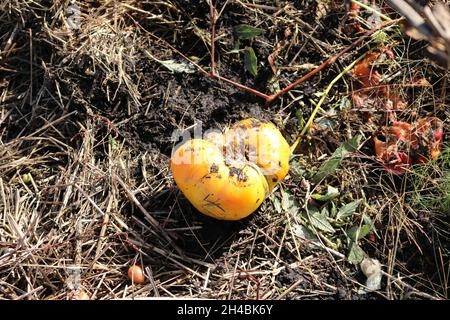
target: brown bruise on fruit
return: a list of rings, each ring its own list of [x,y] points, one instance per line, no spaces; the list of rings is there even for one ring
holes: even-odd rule
[[[290,150],[290,146],[275,126],[271,123],[258,120],[259,119],[250,118],[236,123],[225,135],[225,140],[229,145],[227,152],[232,154],[236,158],[240,157],[255,163],[263,172],[269,185],[270,191],[281,181],[285,178],[289,170]]]
[[[210,168],[210,173],[217,173],[219,169],[217,165],[218,164],[212,164]]]

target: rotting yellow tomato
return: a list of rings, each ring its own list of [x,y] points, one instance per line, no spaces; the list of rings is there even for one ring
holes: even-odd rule
[[[199,139],[188,140],[173,153],[170,164],[174,179],[177,185],[189,201],[202,213],[220,220],[239,220],[253,213],[278,183],[284,179],[289,170],[290,148],[283,136],[273,124],[250,118],[237,123],[223,134],[215,132],[206,136],[205,140]]]
[[[263,121],[253,118],[249,118],[236,123],[225,135],[225,142],[231,141],[233,153],[243,154],[247,160],[254,163],[259,167],[266,178],[269,185],[269,190],[272,191],[275,186],[285,178],[289,170],[289,162],[291,153],[289,145],[280,132],[272,123]]]
[[[186,197],[194,206],[198,210],[204,214],[222,220],[239,220],[251,214],[258,208],[265,198],[268,192],[267,182],[256,165],[248,162],[232,159],[225,160],[222,150],[215,144],[207,140],[193,139],[185,143],[174,152],[170,164],[174,179],[177,185]]]

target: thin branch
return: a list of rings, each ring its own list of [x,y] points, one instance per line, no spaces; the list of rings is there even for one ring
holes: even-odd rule
[[[208,72],[194,61],[176,49],[166,41],[148,32],[149,35],[155,39],[164,43],[164,45],[189,62],[201,73],[207,77],[228,83],[242,90],[257,96],[265,100],[267,105],[269,105],[275,101],[278,97],[286,93],[324,69],[336,62],[336,60],[349,51],[362,43],[365,39],[381,29],[391,26],[403,20],[403,18],[387,21],[367,31],[355,41],[335,55],[327,59],[318,67],[288,86],[272,95],[268,95],[257,90],[218,75],[215,71],[215,43],[215,38],[216,10],[212,2],[213,0],[209,0],[211,19],[211,72]]]
[[[263,93],[257,90],[246,86],[239,83],[235,82],[231,80],[218,75],[217,75],[212,76],[212,77],[222,81],[233,85],[236,87],[255,95],[262,98],[267,101],[270,99],[270,96]]]
[[[223,77],[217,74],[212,74],[204,69],[198,64],[175,48],[166,41],[156,36],[151,33],[148,34],[158,41],[163,42],[166,47],[170,49],[177,54],[190,63],[201,73],[206,77],[222,81],[230,84],[242,90],[262,98],[267,101],[269,96],[259,91],[246,86],[229,79]]]
[[[316,115],[335,83],[354,67],[357,63],[365,57],[365,53],[355,60],[349,65],[338,75],[332,80],[328,86],[317,104],[314,109],[310,117],[299,135],[299,136],[291,147],[291,153],[293,153],[299,143],[300,142],[302,137],[306,132],[310,126],[313,122]]]

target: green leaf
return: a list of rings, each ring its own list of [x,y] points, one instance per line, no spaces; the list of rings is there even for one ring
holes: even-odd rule
[[[319,201],[328,201],[337,197],[338,195],[339,197],[339,190],[336,188],[328,185],[327,192],[325,195],[317,194],[312,194],[311,197],[312,198]]]
[[[297,160],[293,160],[290,165],[290,174],[296,181],[301,180],[301,177],[302,179],[306,172],[306,171],[305,167]]]
[[[108,141],[111,148],[111,150],[116,150],[118,146],[117,147],[117,143],[116,140],[111,136],[113,135],[108,135]]]
[[[335,203],[333,202],[331,202],[330,218],[331,217],[336,217],[336,213],[337,209]]]
[[[365,254],[365,253],[361,248],[356,242],[353,242],[350,248],[349,255],[348,253],[348,258],[349,262],[355,265],[357,265],[363,261]]]
[[[372,220],[367,215],[363,214],[362,219],[363,217],[363,220],[366,225],[371,225],[369,226],[374,227]]]
[[[350,228],[347,232],[347,236],[354,242],[359,240],[365,237],[370,231],[370,225],[367,225],[365,224],[360,227],[361,226],[354,226]]]
[[[314,205],[312,205],[308,204],[306,210],[307,208],[307,211],[309,214],[318,213],[320,212],[319,208],[318,208]]]
[[[187,62],[177,62],[174,60],[160,60],[156,58],[147,51],[146,52],[147,56],[159,63],[169,70],[173,73],[194,73],[196,72],[196,68],[191,64]]]
[[[338,125],[338,121],[337,121],[333,119],[326,118],[324,117],[325,118],[320,118],[315,120],[314,122],[321,128],[326,129],[332,129]]]
[[[362,137],[361,135],[357,135],[353,137],[345,142],[342,147],[337,149],[335,152],[338,151],[337,153],[342,157],[344,157],[353,152],[356,151],[361,141]]]
[[[310,223],[316,228],[322,231],[330,233],[334,233],[335,231],[334,229],[327,219],[328,214],[327,210],[323,210],[320,214],[317,208],[311,207],[307,210],[309,210]]]
[[[341,99],[339,107],[340,110],[343,110],[349,108],[351,105],[351,101],[347,98],[349,97],[343,96]]]
[[[196,69],[190,64],[183,62],[177,62],[174,60],[168,60],[164,61],[157,61],[160,63],[169,70],[174,73],[188,73],[186,74],[195,73]]]
[[[305,125],[306,122],[303,115],[303,111],[300,109],[299,108],[296,112],[296,116],[298,121],[298,130],[301,131]]]
[[[258,75],[257,74],[257,58],[253,49],[254,48],[248,47],[247,46],[245,53],[245,69],[249,72],[254,76]]]
[[[317,183],[324,178],[329,175],[333,173],[339,166],[342,160],[343,159],[337,158],[330,158],[320,167],[317,173],[313,176],[312,181],[313,183]]]
[[[278,197],[274,196],[272,200],[272,202],[274,206],[275,210],[277,213],[281,213],[282,212],[282,208],[280,200]]]
[[[280,188],[282,194],[281,205],[282,209],[286,211],[295,210],[299,209],[298,208],[298,203],[293,195],[288,192],[281,189]]]
[[[241,43],[240,39],[238,38],[236,38],[234,44],[233,50],[236,50],[241,51],[245,49],[240,49]]]
[[[351,216],[356,210],[359,206],[362,200],[360,199],[357,200],[346,204],[340,208],[337,214],[336,218],[337,220]]]
[[[377,43],[382,43],[382,44],[386,43],[389,38],[389,37],[384,31],[378,30],[380,31],[376,32],[371,36],[373,40]]]
[[[321,213],[327,217],[331,216],[330,215],[328,208],[325,206],[324,206],[321,211]]]
[[[312,180],[313,184],[318,182],[327,176],[335,172],[335,171],[340,165],[344,158],[355,151],[358,147],[362,138],[361,134],[356,136],[343,143],[340,147],[337,148],[329,159],[325,161],[319,169],[317,173],[313,176]]]
[[[319,240],[313,233],[310,229],[302,225],[298,224],[294,224],[293,227],[293,231],[296,236],[302,239],[311,241],[314,243],[319,244],[320,242]]]
[[[243,25],[239,25],[234,28],[234,31],[239,40],[250,40],[257,36],[261,35],[263,31],[262,29],[256,28],[249,25],[241,24]]]

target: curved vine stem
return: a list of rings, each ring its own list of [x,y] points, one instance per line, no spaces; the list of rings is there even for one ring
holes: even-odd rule
[[[304,126],[295,142],[294,142],[290,148],[291,150],[291,154],[293,153],[300,142],[302,138],[313,122],[315,117],[320,109],[322,105],[335,83],[354,67],[359,61],[363,59],[366,54],[363,54],[355,60],[339,73],[330,83],[321,97],[319,101],[316,105],[310,117],[307,122]]]

